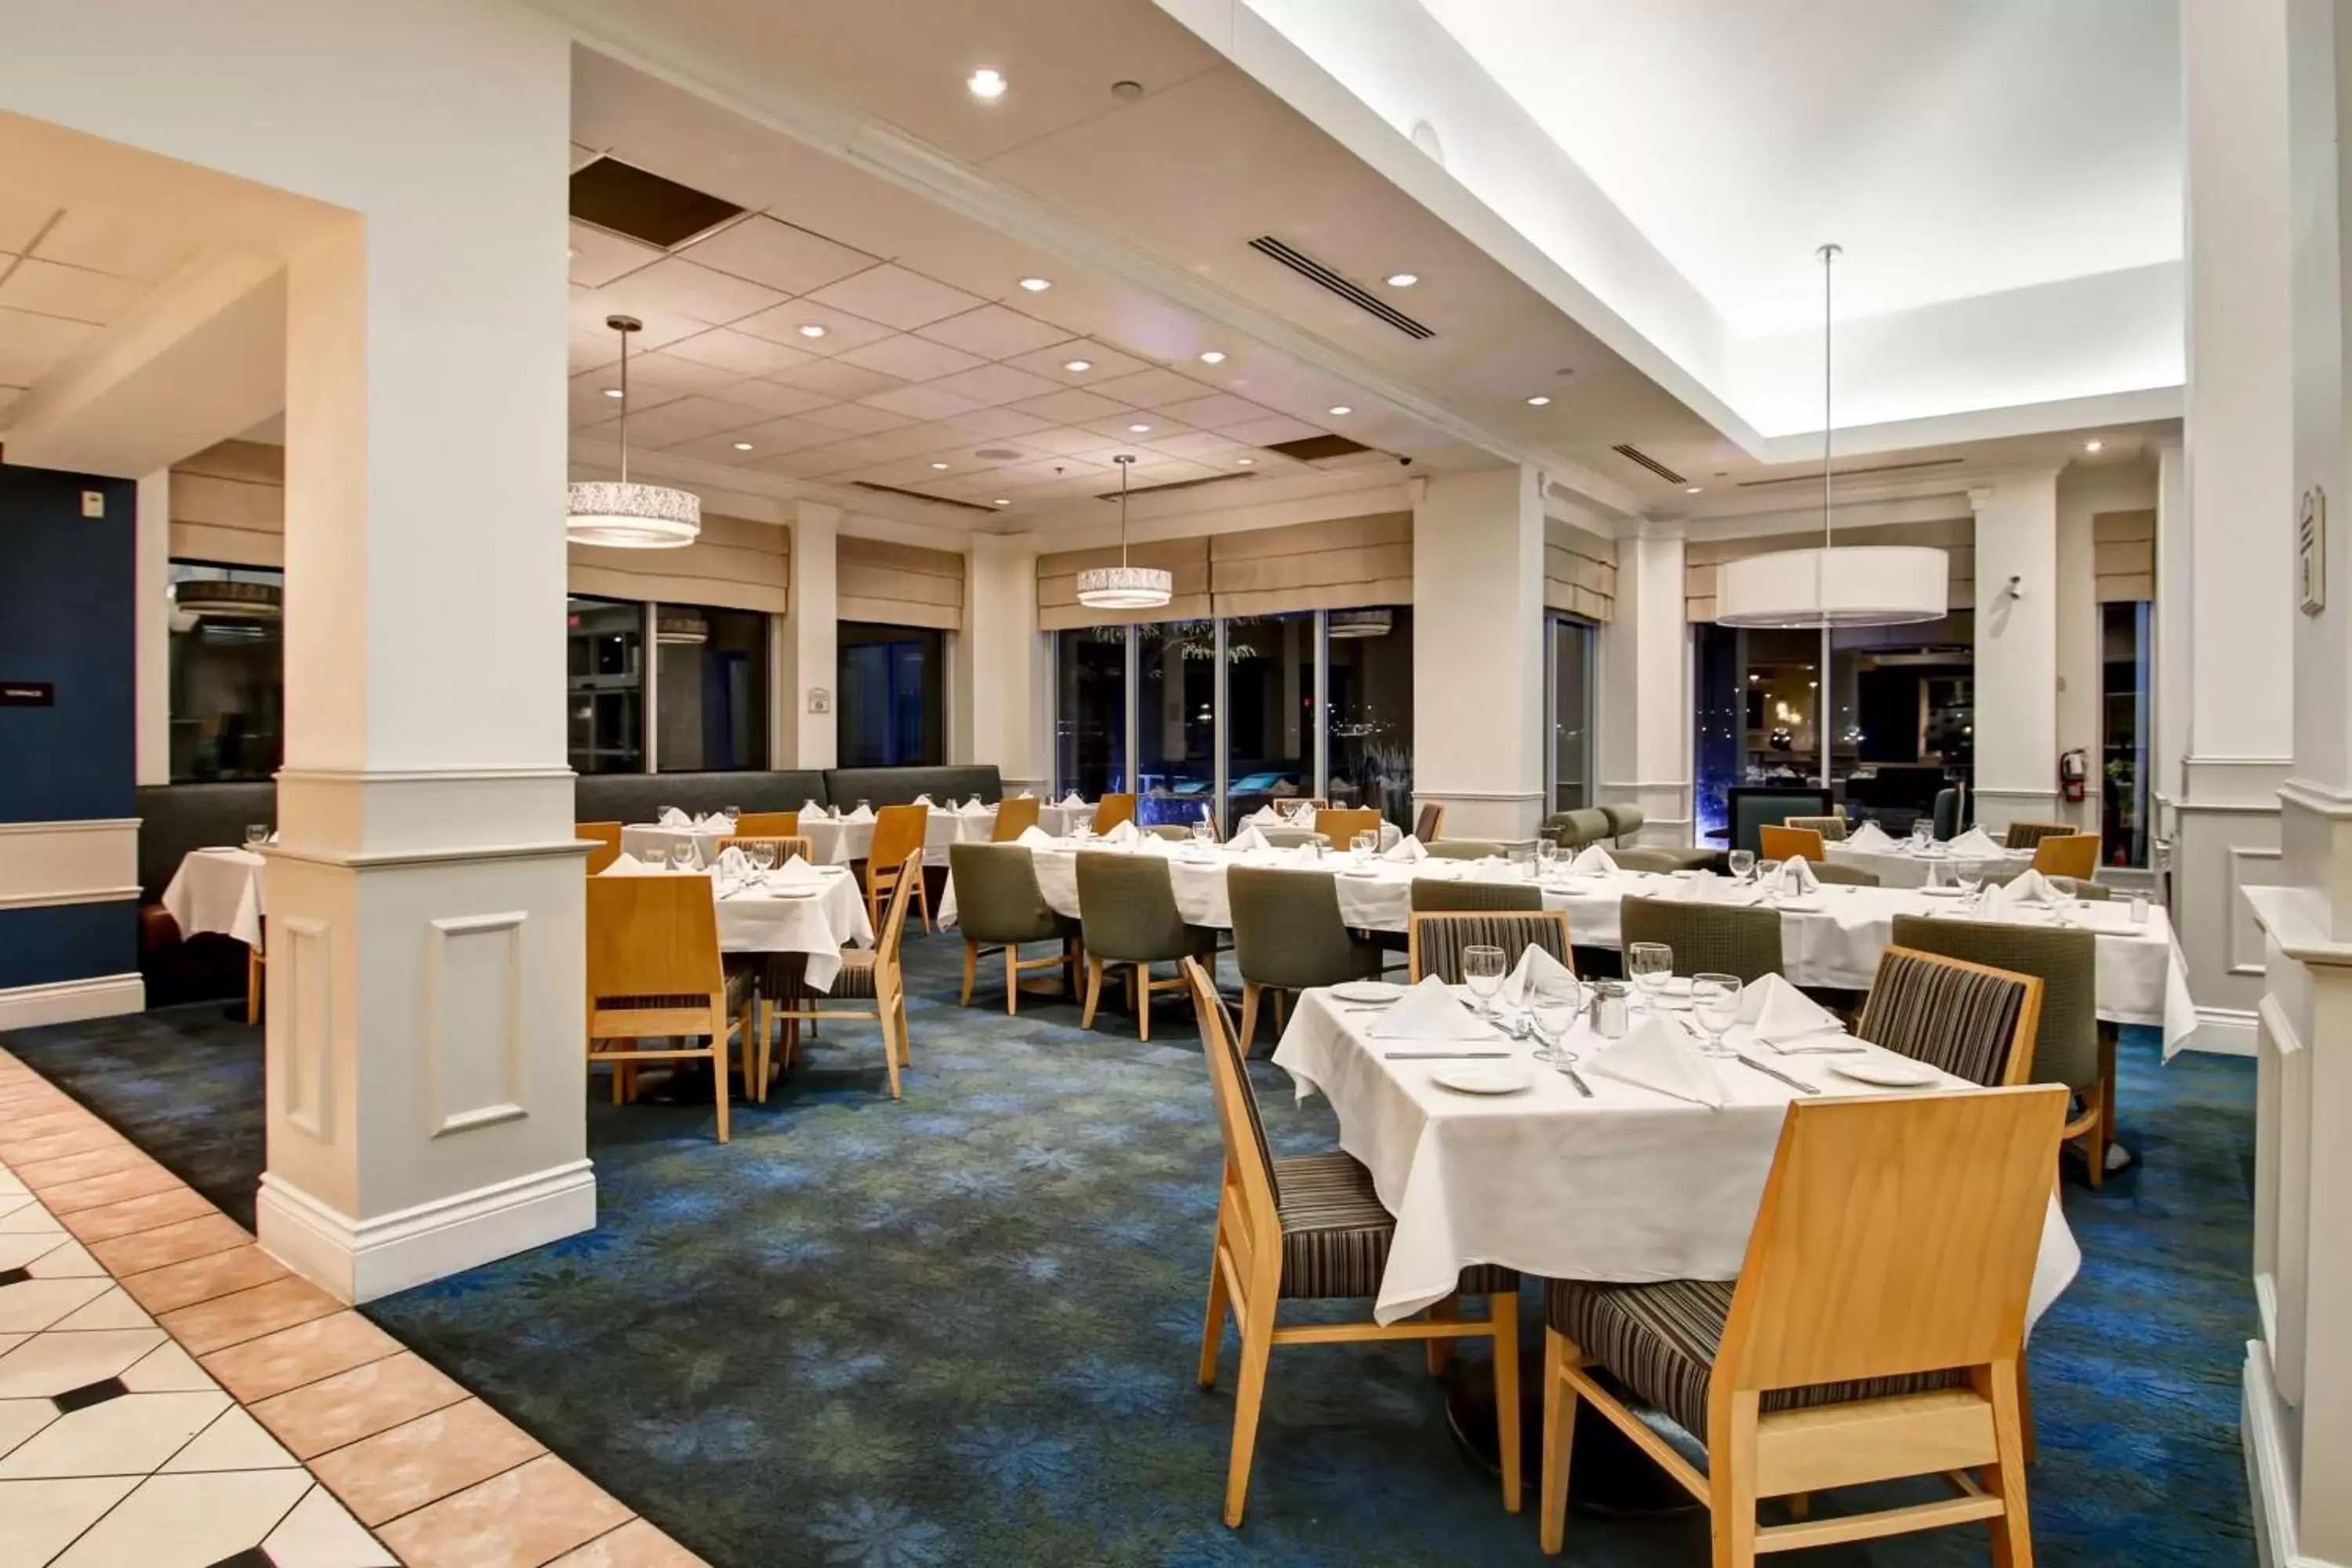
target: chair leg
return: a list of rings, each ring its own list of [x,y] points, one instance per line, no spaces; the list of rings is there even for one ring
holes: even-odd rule
[[[1150,1005],[1152,992],[1149,964],[1138,963],[1135,967],[1135,986],[1138,1010],[1139,1041],[1148,1042],[1150,1019]]]
[[[889,998],[877,998],[877,1014],[885,1052],[891,1098],[895,1100],[901,1097],[900,1071],[901,1066],[900,1047],[897,1034],[896,1009]]]
[[[1223,1271],[1218,1264],[1223,1237],[1222,1221],[1213,1247],[1205,1323],[1198,1366],[1198,1382],[1204,1390],[1214,1386],[1229,1303]]]
[[[1544,1436],[1541,1458],[1539,1542],[1542,1552],[1555,1556],[1562,1550],[1573,1438],[1579,1397],[1562,1376],[1570,1357],[1569,1342],[1559,1332],[1548,1327],[1546,1331],[1544,1383]]]
[[[1425,1342],[1425,1363],[1429,1374],[1433,1377],[1444,1375],[1450,1365],[1456,1343],[1451,1339],[1432,1339]],[[1426,1313],[1431,1320],[1453,1321],[1461,1318],[1459,1296],[1450,1295],[1430,1306]]]
[[[918,875],[917,884],[913,891],[915,900],[919,909],[925,932],[929,933],[936,930],[929,899],[927,879]]]
[[[1522,1510],[1523,1468],[1519,1362],[1519,1298],[1516,1288],[1490,1297],[1489,1312],[1494,1331],[1493,1373],[1497,1411],[1500,1468],[1504,1505],[1507,1513],[1517,1514]]]
[[[1099,957],[1089,954],[1087,961],[1087,989],[1082,1012],[1081,1028],[1092,1028],[1097,1006],[1103,974],[1102,962]]]
[[[905,996],[902,989],[893,1001],[893,1011],[897,1025],[898,1058],[902,1066],[911,1067],[910,1038],[905,1005]]]
[[[1006,1012],[1008,1016],[1016,1016],[1020,978],[1018,950],[1016,946],[1009,944],[1004,948],[1006,994]]]
[[[962,981],[960,1005],[967,1007],[971,1005],[976,974],[979,948],[977,943],[967,936],[964,944]]]
[[[1262,987],[1256,983],[1244,980],[1242,990],[1242,1005],[1240,1023],[1240,1049],[1245,1058],[1251,1052]]]
[[[1992,1401],[1997,1462],[1979,1472],[1983,1489],[2003,1500],[2004,1512],[1990,1521],[1993,1561],[1997,1568],[2032,1568],[2032,1552],[2024,1473],[2019,1395],[2023,1384],[2020,1367],[1997,1363],[1980,1376],[1979,1388]]]
[[[1275,994],[1275,1025],[1278,1035],[1286,1028],[1286,992],[1277,989]]]
[[[757,1084],[754,1098],[763,1104],[768,1099],[772,1068],[772,1034],[774,1024],[774,1003],[764,996],[757,1002]]]
[[[1273,1303],[1270,1291],[1263,1301],[1253,1299],[1243,1319],[1241,1353],[1223,1518],[1226,1526],[1237,1529],[1243,1519],[1269,1361],[1274,1324]]]
[[[250,1026],[258,1022],[261,1008],[263,962],[259,948],[248,948],[248,975],[246,1015],[246,1023]]]
[[[2038,1457],[2028,1365],[2025,1356],[2021,1354],[2016,1363],[2017,1373],[2016,1382],[2022,1460],[2029,1465],[2037,1462]]]
[[[1733,1395],[1727,1418],[1710,1422],[1708,1446],[1711,1526],[1714,1568],[1753,1568],[1757,1559],[1757,1497],[1755,1489],[1757,1428],[1760,1394],[1751,1392]]]
[[[729,1077],[725,1037],[723,1034],[715,1043],[712,1057],[715,1096],[717,1139],[723,1145],[730,1141]]]

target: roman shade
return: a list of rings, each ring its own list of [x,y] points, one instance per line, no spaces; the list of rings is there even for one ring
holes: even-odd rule
[[[1132,543],[1128,552],[1131,564],[1166,569],[1173,577],[1171,601],[1164,606],[1129,611],[1093,609],[1076,601],[1076,574],[1088,568],[1118,564],[1118,546],[1044,553],[1037,558],[1038,628],[1050,632],[1089,626],[1206,618],[1211,613],[1209,540],[1196,537]]]
[[[1568,612],[1600,624],[1612,620],[1616,574],[1616,544],[1564,521],[1547,517],[1545,524],[1545,603],[1548,609]]]
[[[283,566],[284,499],[284,454],[281,447],[231,439],[203,451],[172,468],[169,487],[169,552],[171,557],[235,566],[278,568]]]
[[[1975,521],[1971,515],[1945,520],[1835,528],[1836,546],[1926,546],[1944,550],[1948,562],[1948,613],[1974,610]],[[1717,566],[1724,562],[1785,551],[1822,548],[1824,536],[1818,529],[1728,539],[1690,542],[1685,550],[1685,611],[1689,622],[1712,622],[1717,616],[1716,582]]]
[[[966,558],[962,553],[843,535],[836,542],[836,616],[842,620],[953,630],[963,630]]]
[[[1208,539],[1213,613],[1224,616],[1270,615],[1411,603],[1412,599],[1412,518],[1411,512],[1394,512],[1220,534]]]
[[[2093,517],[2095,598],[2100,603],[2149,601],[2153,599],[2156,512],[2152,510],[2097,513]]]

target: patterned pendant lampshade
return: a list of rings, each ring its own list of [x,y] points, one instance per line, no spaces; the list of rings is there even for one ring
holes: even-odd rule
[[[1169,604],[1172,592],[1172,575],[1168,570],[1131,565],[1128,561],[1127,518],[1129,467],[1137,460],[1132,454],[1119,454],[1113,460],[1120,466],[1120,512],[1121,562],[1118,566],[1092,568],[1078,573],[1076,595],[1080,605],[1095,609],[1125,610],[1159,607]]]
[[[633,482],[628,478],[627,432],[628,390],[627,361],[629,334],[643,329],[641,321],[615,314],[605,324],[621,335],[620,478],[615,481],[583,481],[570,484],[566,537],[573,542],[615,548],[652,549],[682,547],[693,543],[699,534],[700,499],[691,491]]]

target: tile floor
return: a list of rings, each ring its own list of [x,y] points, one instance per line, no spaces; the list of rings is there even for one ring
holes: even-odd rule
[[[0,1568],[697,1568],[699,1562],[369,1321],[277,1265],[243,1229],[46,1080],[0,1051]]]

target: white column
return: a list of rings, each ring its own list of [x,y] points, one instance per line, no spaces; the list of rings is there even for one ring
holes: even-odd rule
[[[170,660],[169,536],[170,472],[165,468],[138,480],[134,578],[135,658],[136,782],[142,786],[170,783],[169,688]]]
[[[966,626],[959,644],[968,654],[969,670],[958,682],[968,692],[971,750],[957,760],[998,766],[1008,795],[1028,790],[1043,796],[1052,786],[1050,662],[1048,639],[1037,630],[1034,549],[995,535],[974,535],[967,554]]]
[[[1530,468],[1432,477],[1419,493],[1414,516],[1414,791],[1417,802],[1436,801],[1447,806],[1446,836],[1509,841],[1530,838],[1544,815],[1545,758],[1543,613],[1543,519],[1539,474]]]
[[[791,769],[821,770],[837,766],[838,732],[836,680],[838,672],[836,560],[841,510],[828,504],[804,500],[798,502],[792,525],[791,612],[784,629],[785,728],[791,748],[782,763]]]
[[[1997,834],[2011,819],[2049,819],[2056,810],[2058,609],[2056,471],[2011,477],[1969,493],[1975,510],[1974,783],[1977,821]]]
[[[1686,546],[1676,523],[1643,523],[1636,533],[1619,539],[1614,617],[1600,635],[1601,802],[1636,805],[1644,813],[1640,842],[1686,846],[1694,841],[1692,699],[1685,598]]]

